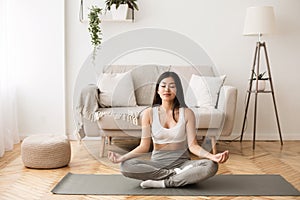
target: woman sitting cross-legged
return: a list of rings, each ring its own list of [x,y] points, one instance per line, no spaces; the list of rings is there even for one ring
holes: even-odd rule
[[[196,138],[195,117],[193,111],[186,106],[184,99],[182,85],[180,79],[176,73],[172,72],[165,72],[160,76],[156,85],[156,91],[153,102],[153,106],[145,110],[142,119],[142,137],[139,146],[127,153],[123,155],[113,152],[108,152],[108,158],[115,163],[121,163],[121,173],[127,177],[142,180],[140,186],[143,188],[155,188],[178,187],[203,181],[215,175],[218,169],[218,163],[223,163],[229,158],[229,152],[225,151],[214,155],[204,150],[197,142]],[[150,161],[136,158],[148,152],[153,140],[153,150]],[[202,159],[194,160],[190,159],[189,151]]]

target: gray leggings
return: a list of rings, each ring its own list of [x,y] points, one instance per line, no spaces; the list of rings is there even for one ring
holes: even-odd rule
[[[151,160],[144,160],[136,158],[130,159],[125,161],[121,163],[121,172],[124,176],[140,180],[164,180],[164,182],[166,187],[178,187],[203,181],[215,175],[218,169],[218,164],[212,161],[207,159],[195,160],[190,160],[189,154],[187,151],[180,150],[176,151],[153,151],[152,153]],[[179,174],[174,171],[174,168],[178,168],[182,169],[187,165],[192,165],[191,168]]]

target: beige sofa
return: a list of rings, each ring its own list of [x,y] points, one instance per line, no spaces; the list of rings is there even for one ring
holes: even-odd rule
[[[97,85],[89,85],[81,91],[79,102],[77,106],[78,122],[78,134],[81,138],[88,137],[101,137],[100,154],[102,158],[106,146],[112,137],[140,137],[141,133],[141,117],[145,109],[151,105],[154,94],[155,86],[156,81],[160,74],[166,71],[173,71],[180,75],[183,86],[187,103],[190,108],[194,111],[196,118],[196,124],[197,136],[205,136],[210,139],[213,153],[217,153],[216,146],[216,141],[219,136],[229,136],[232,132],[236,108],[237,88],[220,84],[220,80],[223,84],[223,79],[219,77],[212,67],[208,66],[159,66],[155,65],[133,66],[120,66],[114,65],[106,68],[100,77]],[[207,93],[211,90],[217,90],[217,96],[212,102],[213,106],[205,104],[198,106],[199,101],[206,101],[207,99],[202,100],[196,99],[206,95],[201,93],[206,91],[203,87],[203,83],[207,85]],[[210,88],[209,84],[213,84],[212,80],[218,82],[214,88]],[[127,82],[122,80],[124,74],[132,78],[127,78]],[[198,85],[199,78],[202,78],[202,82],[202,86]],[[128,80],[133,82],[130,88]],[[197,94],[192,93],[198,90]],[[214,94],[209,94],[212,98]],[[193,88],[190,85],[194,83]]]

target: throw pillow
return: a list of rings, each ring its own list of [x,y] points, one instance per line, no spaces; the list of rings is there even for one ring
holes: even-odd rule
[[[202,76],[195,75],[193,74],[190,80],[188,88],[186,94],[186,102],[189,107],[216,107],[219,93],[222,86],[225,80],[226,76],[224,75],[218,77]]]
[[[103,107],[118,107],[137,106],[136,101],[132,79],[130,71],[125,73],[112,73],[114,74],[106,73],[102,74],[102,75],[99,79],[97,84],[100,91],[100,105]]]
[[[168,66],[145,65],[144,65],[143,66],[139,66],[135,68],[131,71],[131,74],[133,78],[133,82],[135,90],[135,94],[136,100],[138,105],[144,105],[148,106],[152,104],[155,91],[156,82],[158,78],[163,72],[167,71],[170,67]]]

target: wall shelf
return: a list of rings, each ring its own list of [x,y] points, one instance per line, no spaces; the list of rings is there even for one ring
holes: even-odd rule
[[[128,9],[127,17],[124,20],[112,19],[112,16],[110,11],[105,12],[105,5],[103,4],[99,4],[99,2],[95,2],[94,0],[81,0],[80,2],[79,17],[79,21],[82,23],[86,23],[89,21],[88,18],[89,8],[93,6],[94,5],[100,7],[98,8],[102,8],[102,13],[103,13],[100,17],[101,21],[104,22],[112,22],[121,23],[125,22],[126,23],[131,22],[132,24],[135,20],[134,14],[134,10],[130,9]]]
[[[103,19],[100,21],[105,22],[115,22],[119,23],[124,22],[129,22],[133,23],[135,21],[131,19],[120,20],[110,19]]]

